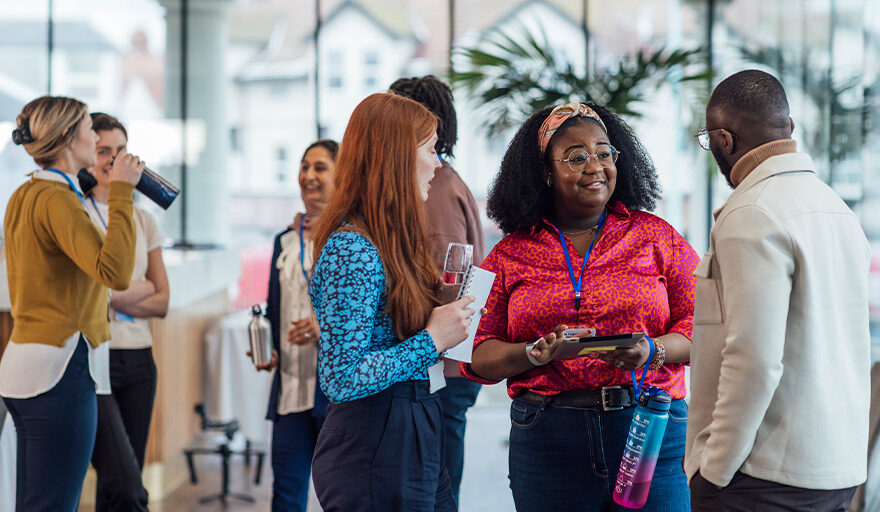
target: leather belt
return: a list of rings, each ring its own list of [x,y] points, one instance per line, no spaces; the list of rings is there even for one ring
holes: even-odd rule
[[[543,395],[526,390],[515,397],[526,402],[545,406],[550,405],[556,407],[580,409],[594,409],[598,408],[604,411],[612,411],[619,410],[636,405],[632,386],[606,386],[598,389],[586,390],[566,390],[554,395]]]

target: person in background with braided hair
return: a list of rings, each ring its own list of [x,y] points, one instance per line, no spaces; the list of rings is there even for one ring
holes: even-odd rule
[[[45,96],[29,102],[18,116],[12,141],[23,146],[41,168],[10,197],[4,221],[5,245],[14,328],[0,363],[0,393],[13,418],[18,440],[16,512],[75,512],[94,443],[97,420],[96,387],[109,388],[109,372],[100,372],[99,356],[109,357],[108,287],[119,291],[128,288],[133,269],[136,235],[132,211],[132,193],[145,165],[136,156],[120,152],[109,173],[108,219],[106,237],[92,224],[77,179],[78,170],[96,165],[96,136],[85,104],[73,98]]]
[[[452,93],[448,85],[433,76],[429,75],[421,78],[402,78],[391,84],[390,91],[421,103],[438,117],[438,140],[435,148],[443,164],[435,172],[425,205],[432,246],[432,254],[438,269],[442,271],[448,243],[465,243],[473,246],[473,265],[480,265],[485,254],[485,247],[480,219],[475,199],[465,183],[447,160],[453,156],[453,148],[457,139],[457,122]],[[466,426],[466,411],[473,405],[482,386],[461,376],[457,362],[447,360],[445,366],[446,386],[438,391],[443,407],[446,463],[452,485],[454,498],[458,504],[464,459],[464,438]]]
[[[620,510],[611,498],[635,406],[634,378],[645,375],[644,383],[664,390],[674,399],[644,511],[689,511],[689,494],[682,466],[687,411],[684,363],[689,361],[697,255],[684,238],[668,223],[644,210],[651,210],[660,195],[656,172],[647,151],[624,121],[603,107],[591,104],[571,103],[547,108],[531,116],[512,139],[489,197],[488,212],[506,235],[493,249],[481,266],[497,275],[475,338],[472,364],[462,364],[463,375],[488,385],[506,378],[511,399],[510,485],[518,512],[592,512]],[[635,347],[602,352],[597,357],[555,358],[565,328],[594,329],[597,335],[643,332],[655,341],[656,351],[644,336]]]

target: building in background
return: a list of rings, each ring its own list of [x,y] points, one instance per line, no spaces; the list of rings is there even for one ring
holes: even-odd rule
[[[815,157],[822,177],[855,209],[875,247],[880,241],[880,187],[880,164],[872,157],[880,148],[878,89],[880,66],[880,4],[871,0],[618,0],[612,7],[598,0],[544,0],[440,2],[435,0],[322,0],[317,53],[314,39],[318,17],[313,0],[189,0],[187,36],[189,52],[184,66],[179,54],[182,46],[181,0],[53,0],[53,43],[49,52],[49,1],[0,0],[0,132],[7,133],[22,103],[48,91],[81,97],[94,109],[118,114],[131,128],[131,147],[174,182],[182,183],[181,162],[187,161],[186,197],[167,212],[157,211],[170,238],[192,241],[264,246],[271,233],[289,222],[298,207],[297,162],[307,144],[321,135],[341,139],[349,113],[365,95],[384,90],[396,77],[429,74],[448,77],[451,48],[485,46],[490,33],[545,33],[558,59],[587,74],[617,66],[622,58],[642,48],[708,48],[716,80],[745,67],[759,67],[779,75],[789,92],[798,143]],[[709,83],[701,86],[664,85],[653,91],[638,109],[643,115],[629,119],[655,159],[665,194],[657,212],[684,233],[699,251],[706,247],[712,207],[722,202],[729,191],[706,155],[698,150],[691,135],[700,124]],[[461,134],[454,164],[480,200],[487,193],[510,135],[487,138],[482,110],[460,91],[456,92]],[[0,208],[33,163],[6,139],[0,143]],[[880,277],[872,277],[872,312],[880,318]],[[500,235],[486,222],[490,241]],[[179,120],[186,109],[186,131]],[[879,259],[872,275],[880,275]],[[880,337],[880,319],[873,328]]]

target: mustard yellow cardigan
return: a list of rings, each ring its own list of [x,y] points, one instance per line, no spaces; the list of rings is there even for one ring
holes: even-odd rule
[[[66,183],[32,178],[14,192],[7,206],[4,224],[5,242],[9,287],[14,325],[10,340],[20,343],[37,343],[60,346],[77,331],[82,332],[94,347],[110,338],[108,315],[108,287],[119,290],[128,288],[133,269],[136,235],[132,212],[132,184],[116,181],[110,183],[108,226],[106,238],[93,224],[80,199]]]

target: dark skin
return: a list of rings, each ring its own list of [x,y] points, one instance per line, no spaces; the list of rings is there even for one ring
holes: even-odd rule
[[[722,174],[732,188],[738,186],[746,176],[733,173],[733,167],[743,156],[755,148],[772,141],[790,139],[795,124],[786,111],[773,112],[761,119],[739,112],[730,112],[722,108],[714,108],[710,106],[706,114],[706,129],[711,132],[709,136],[710,148]]]
[[[573,172],[567,162],[552,161],[545,171],[550,180],[553,199],[554,222],[572,242],[579,254],[584,257],[596,233],[588,229],[597,225],[614,189],[618,172],[615,166],[603,167],[592,157],[584,172]],[[488,339],[475,349],[471,366],[474,372],[488,379],[499,380],[517,375],[534,368],[525,353],[525,343],[511,343],[498,339]],[[582,122],[568,128],[554,139],[547,150],[551,160],[565,160],[573,149],[584,149],[592,156],[610,145],[607,134],[596,122]],[[591,355],[619,368],[629,370],[644,366],[648,359],[650,348],[646,339],[642,339],[635,347],[591,354]],[[539,339],[531,354],[538,361],[544,363],[553,360],[562,340],[562,332],[569,326],[559,325]],[[690,353],[690,340],[676,332],[656,338],[664,343],[667,362],[688,362]]]

